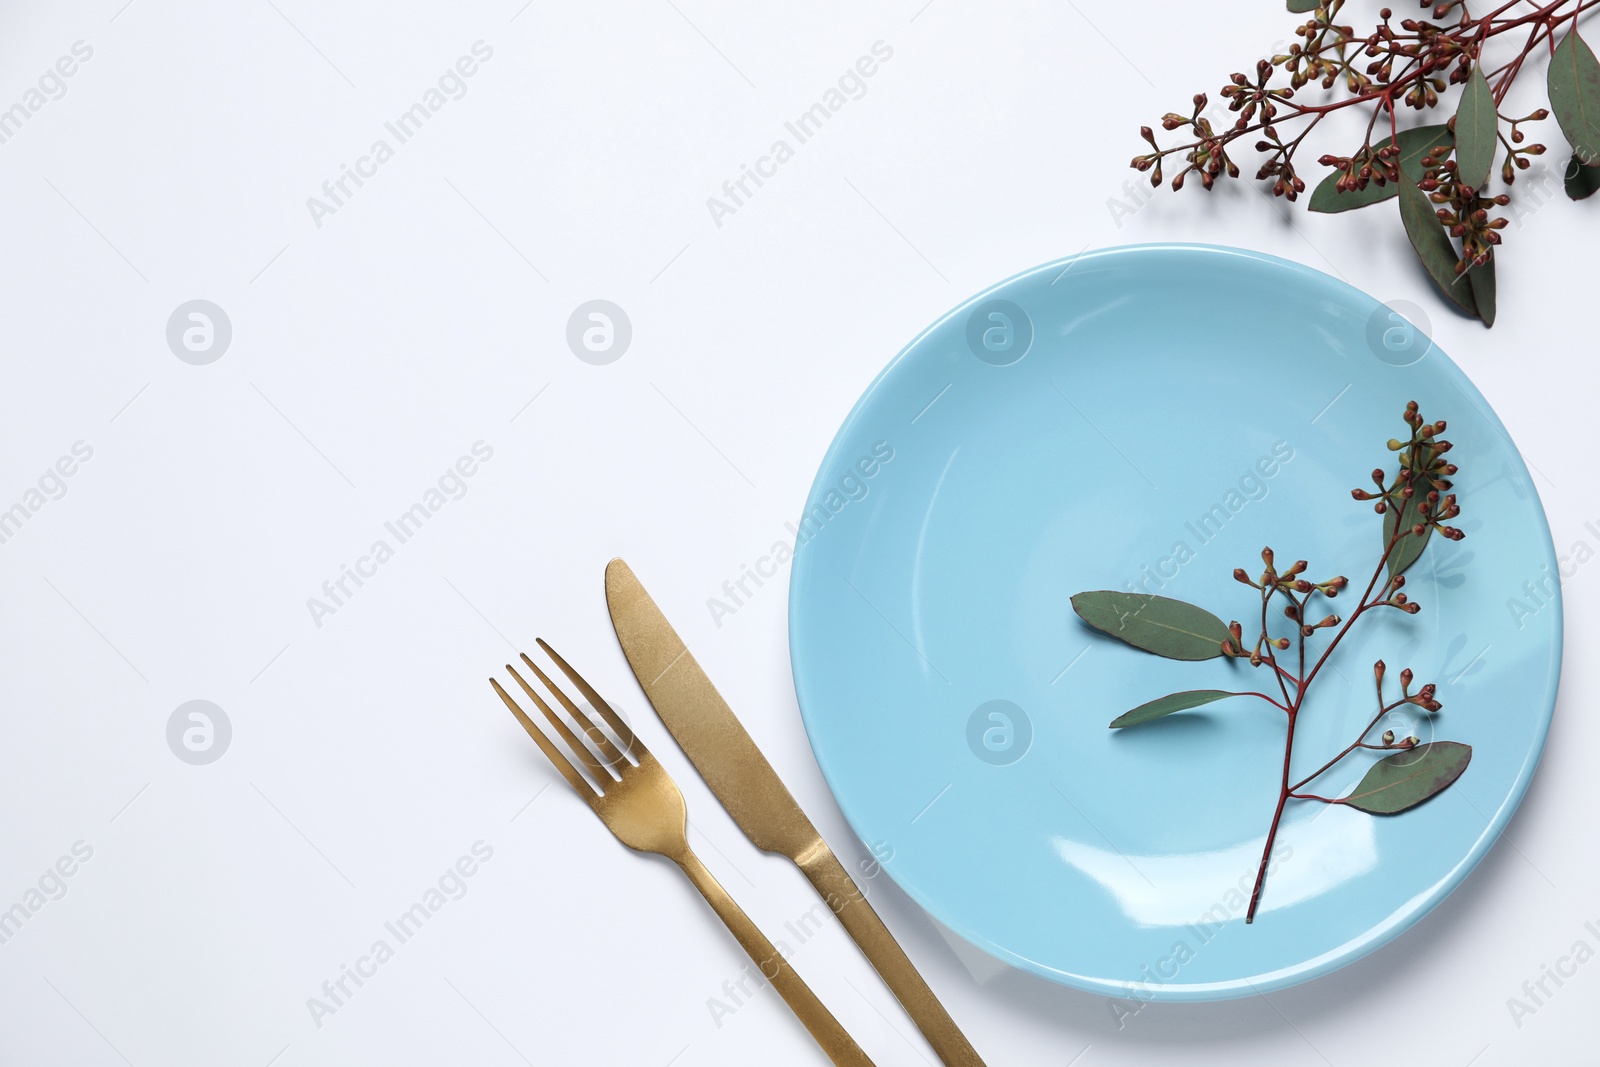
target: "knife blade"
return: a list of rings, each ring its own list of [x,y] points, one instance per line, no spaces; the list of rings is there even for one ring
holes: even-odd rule
[[[946,1065],[982,1065],[982,1061],[886,927],[629,566],[618,557],[606,569],[607,603],[618,641],[649,702],[724,808],[757,849],[784,855],[797,864],[870,961]]]

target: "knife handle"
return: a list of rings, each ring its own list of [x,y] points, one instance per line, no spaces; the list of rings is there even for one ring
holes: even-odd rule
[[[763,978],[771,983],[835,1065],[842,1067],[873,1067],[872,1062],[822,1002],[692,851],[685,849],[682,855],[673,857],[755,963]]]
[[[866,956],[947,1067],[984,1067],[983,1062],[826,843],[796,862]]]

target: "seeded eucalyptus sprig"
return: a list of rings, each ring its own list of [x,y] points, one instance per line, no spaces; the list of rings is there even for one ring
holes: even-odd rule
[[[1443,437],[1445,421],[1425,422],[1414,400],[1406,405],[1407,439],[1390,439],[1388,449],[1398,455],[1395,471],[1372,470],[1373,489],[1352,489],[1354,500],[1371,502],[1382,519],[1382,551],[1359,601],[1345,618],[1330,609],[1350,582],[1342,574],[1318,581],[1307,578],[1308,562],[1299,559],[1280,571],[1272,548],[1262,549],[1263,571],[1254,578],[1243,568],[1234,569],[1233,578],[1257,592],[1260,625],[1248,643],[1241,622],[1226,623],[1201,607],[1153,594],[1106,590],[1082,592],[1070,598],[1075,611],[1089,625],[1136,648],[1172,659],[1194,661],[1227,658],[1267,672],[1270,681],[1256,690],[1191,689],[1150,700],[1115,718],[1109,726],[1120,730],[1231,697],[1253,697],[1269,703],[1287,716],[1280,787],[1246,917],[1253,923],[1283,810],[1291,799],[1342,805],[1375,815],[1393,815],[1422,803],[1455,782],[1471,759],[1471,746],[1451,741],[1426,742],[1385,731],[1376,743],[1368,740],[1385,715],[1407,706],[1430,718],[1442,709],[1432,682],[1412,692],[1413,672],[1401,670],[1399,697],[1386,699],[1384,661],[1374,664],[1376,713],[1352,742],[1308,776],[1290,781],[1296,725],[1317,676],[1358,618],[1387,608],[1413,616],[1421,607],[1405,590],[1405,571],[1420,557],[1433,533],[1457,541],[1465,535],[1449,522],[1461,513],[1451,480],[1459,468],[1446,458],[1453,445]],[[1384,752],[1350,793],[1335,798],[1304,791],[1312,782],[1357,751]],[[1281,601],[1287,625],[1271,623],[1272,609]],[[1326,643],[1318,653],[1312,644],[1326,634]]]
[[[1325,152],[1315,162],[1330,169],[1309,197],[1309,210],[1334,214],[1398,197],[1402,223],[1423,266],[1452,304],[1492,326],[1495,316],[1494,252],[1507,219],[1495,211],[1511,203],[1510,187],[1546,145],[1529,142],[1522,126],[1555,116],[1573,151],[1564,175],[1567,195],[1578,201],[1600,189],[1600,60],[1578,34],[1577,21],[1595,0],[1501,2],[1491,8],[1464,0],[1421,0],[1431,19],[1395,18],[1390,7],[1380,9],[1378,25],[1364,35],[1340,22],[1345,0],[1288,0],[1289,11],[1310,14],[1286,52],[1259,60],[1252,72],[1235,72],[1220,92],[1232,117],[1215,114],[1205,93],[1195,94],[1190,114],[1167,113],[1160,124],[1167,132],[1187,128],[1187,141],[1163,149],[1149,126],[1140,130],[1153,151],[1135,156],[1131,164],[1159,187],[1170,169],[1172,189],[1180,189],[1191,174],[1208,190],[1221,177],[1239,178],[1235,141],[1251,136],[1265,158],[1255,176],[1270,183],[1271,194],[1294,202],[1308,187],[1297,158],[1308,135],[1330,114],[1353,106],[1368,112],[1363,140],[1346,155]],[[1549,54],[1547,85],[1550,106],[1519,117],[1502,114],[1503,102],[1530,55]],[[1402,128],[1401,109],[1420,114],[1447,107],[1451,113],[1443,122]],[[1489,191],[1497,154],[1504,149],[1497,177],[1505,191]],[[1296,96],[1310,85],[1324,93],[1313,101]],[[1505,35],[1508,48],[1490,57],[1490,46]],[[1453,86],[1462,87],[1452,108],[1444,98]]]

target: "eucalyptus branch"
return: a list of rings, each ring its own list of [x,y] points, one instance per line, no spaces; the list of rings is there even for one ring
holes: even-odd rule
[[[1376,745],[1366,740],[1386,714],[1411,704],[1430,716],[1441,709],[1433,683],[1412,692],[1413,674],[1408,668],[1400,673],[1401,697],[1386,702],[1384,692],[1385,665],[1381,659],[1374,666],[1377,712],[1351,743],[1308,776],[1291,783],[1296,727],[1315,680],[1360,617],[1387,607],[1414,616],[1421,608],[1405,591],[1405,570],[1415,562],[1434,533],[1455,541],[1465,535],[1449,523],[1460,511],[1451,480],[1458,468],[1446,458],[1453,445],[1443,438],[1445,421],[1425,422],[1414,401],[1404,411],[1409,438],[1387,442],[1398,461],[1395,471],[1372,470],[1373,490],[1354,489],[1353,499],[1370,502],[1383,521],[1382,547],[1370,577],[1347,618],[1331,613],[1314,622],[1310,609],[1314,596],[1333,602],[1350,583],[1341,575],[1317,582],[1306,578],[1309,563],[1300,559],[1280,572],[1270,546],[1261,552],[1264,569],[1257,578],[1236,567],[1234,579],[1257,591],[1261,623],[1253,646],[1246,648],[1240,622],[1227,622],[1194,605],[1150,594],[1109,591],[1083,592],[1072,597],[1073,609],[1091,626],[1145,651],[1179,660],[1239,659],[1256,669],[1269,668],[1283,700],[1260,691],[1188,690],[1148,701],[1112,720],[1112,728],[1125,729],[1233,696],[1253,696],[1285,712],[1286,727],[1278,793],[1245,919],[1253,923],[1261,899],[1273,847],[1289,800],[1308,800],[1351,807],[1372,814],[1394,814],[1416,806],[1450,785],[1466,769],[1471,747],[1451,741],[1422,743],[1415,735],[1397,739],[1390,729]],[[1333,798],[1300,790],[1359,751],[1386,752],[1348,795]],[[1273,636],[1269,610],[1279,596],[1285,601],[1283,616],[1294,625],[1295,669],[1287,668],[1278,658],[1292,646],[1289,636]],[[1332,634],[1313,659],[1309,654],[1310,641],[1324,629]]]
[[[1207,191],[1220,179],[1240,177],[1241,140],[1263,156],[1254,178],[1269,183],[1271,195],[1295,202],[1308,187],[1300,157],[1310,134],[1331,114],[1353,108],[1368,110],[1361,141],[1345,154],[1323,153],[1315,161],[1327,171],[1309,197],[1310,211],[1342,212],[1399,196],[1402,222],[1424,267],[1454,305],[1492,325],[1495,317],[1494,250],[1502,241],[1512,184],[1547,146],[1527,141],[1521,125],[1555,116],[1573,151],[1566,172],[1566,192],[1576,201],[1600,189],[1600,63],[1577,32],[1578,19],[1593,8],[1593,0],[1554,0],[1517,13],[1522,3],[1502,3],[1486,11],[1463,0],[1421,0],[1426,18],[1401,18],[1385,6],[1376,25],[1363,33],[1341,22],[1346,0],[1323,0],[1295,30],[1296,41],[1285,52],[1258,60],[1253,70],[1233,72],[1219,92],[1227,110],[1219,115],[1206,92],[1194,94],[1189,112],[1168,112],[1159,123],[1165,132],[1187,130],[1177,143],[1163,146],[1149,125],[1140,129],[1151,150],[1132,157],[1131,166],[1150,175],[1151,185],[1181,189],[1192,174]],[[1544,44],[1552,55],[1546,81],[1550,104],[1518,119],[1498,112],[1526,62]],[[1453,108],[1437,124],[1403,127],[1399,112],[1435,113],[1453,87],[1461,87]],[[1522,38],[1514,56],[1493,67],[1484,57],[1491,44],[1508,35]],[[1488,189],[1497,154],[1501,156],[1498,192]]]

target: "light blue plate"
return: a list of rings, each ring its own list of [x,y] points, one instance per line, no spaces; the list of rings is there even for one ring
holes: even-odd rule
[[[1331,971],[1392,939],[1438,903],[1486,853],[1522,797],[1541,752],[1557,693],[1562,615],[1551,538],[1532,479],[1503,427],[1461,370],[1402,318],[1351,286],[1290,262],[1234,249],[1163,244],[1096,252],[1031,270],[963,304],[913,341],[867,391],[832,442],[809,499],[791,584],[791,653],[800,706],[820,766],[857,835],[880,852],[892,877],[939,921],[1008,963],[1102,995],[1199,1001],[1270,991]],[[1420,807],[1387,819],[1310,802],[1291,802],[1256,923],[1242,916],[1278,790],[1284,726],[1281,713],[1256,700],[1230,700],[1123,732],[1106,728],[1113,716],[1169,691],[1266,683],[1244,663],[1162,661],[1086,629],[1067,601],[1077,591],[1137,586],[1246,620],[1255,593],[1231,579],[1237,565],[1257,574],[1264,543],[1283,561],[1310,559],[1312,577],[1368,578],[1380,550],[1379,518],[1348,494],[1393,459],[1383,442],[1407,433],[1400,414],[1410,398],[1454,440],[1465,541],[1432,538],[1406,588],[1423,613],[1376,612],[1361,619],[1319,680],[1299,721],[1294,767],[1304,775],[1337,752],[1373,714],[1373,660],[1436,682],[1444,709],[1433,721],[1393,712],[1396,733],[1471,743],[1472,763],[1454,787]],[[1347,792],[1372,759],[1359,752],[1318,782],[1325,792]]]

